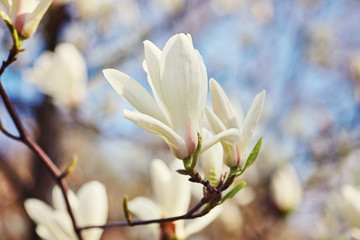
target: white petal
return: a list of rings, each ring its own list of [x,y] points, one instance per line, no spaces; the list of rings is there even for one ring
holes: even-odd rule
[[[140,112],[146,114],[155,118],[166,124],[167,122],[164,116],[159,107],[154,100],[150,94],[136,81],[127,75],[117,70],[113,69],[106,69],[102,72],[111,85],[119,95],[120,95],[132,105],[136,109]]]
[[[211,147],[200,155],[200,160],[205,172],[205,179],[209,180],[212,186],[216,186],[220,178],[221,173],[223,168],[223,149],[221,144],[219,143],[218,143]],[[201,134],[202,132],[202,138],[205,139],[209,139],[213,136],[207,129],[203,128]]]
[[[71,239],[72,234],[71,233],[72,229],[68,229],[66,226],[62,226],[57,219],[55,211],[45,203],[39,200],[35,199],[27,199],[24,203],[25,209],[28,214],[33,221],[45,227],[48,231],[52,235],[57,239],[65,239],[63,240]]]
[[[297,207],[300,203],[302,198],[302,190],[301,185],[295,170],[291,165],[287,165],[279,169],[278,169],[272,178],[270,186],[271,191],[271,195],[275,203],[280,210],[286,211],[290,211]]]
[[[207,80],[204,71],[204,64],[201,58],[194,49],[188,37],[183,34],[179,34],[170,38],[163,49],[160,65],[161,85],[163,95],[168,112],[171,117],[171,127],[184,139],[187,134],[189,126],[192,133],[195,133],[200,130],[199,126],[205,102],[207,90]]]
[[[218,117],[218,116],[213,113],[207,106],[205,109],[205,114],[208,121],[212,129],[216,134],[220,133],[225,130],[226,130],[226,128],[225,126]]]
[[[154,191],[158,204],[160,207],[162,217],[170,217],[169,213],[174,206],[175,206],[172,200],[170,195],[172,191],[171,191],[174,186],[172,186],[172,174],[164,162],[158,159],[154,159],[151,163],[150,168],[150,174],[152,182],[152,187]]]
[[[170,212],[168,213],[172,216],[178,216],[186,213],[188,210],[191,198],[191,182],[188,181],[188,177],[185,176],[177,173],[176,170],[181,168],[181,163],[180,165],[181,161],[176,159],[175,161],[179,164],[177,168],[173,168],[172,175],[173,176],[172,181],[173,185],[172,190],[170,194],[172,201],[172,207]]]
[[[225,126],[227,128],[239,128],[239,123],[229,100],[227,96],[219,84],[212,78],[210,80],[210,88],[212,105],[214,113],[218,116]]]
[[[149,41],[144,41],[145,58],[144,65],[144,69],[148,74],[148,81],[152,89],[155,98],[158,104],[164,109],[164,102],[161,90],[160,83],[161,85],[160,76],[160,66],[161,50],[151,42]]]
[[[158,202],[160,209],[162,217],[172,217],[184,214],[187,212],[190,201],[191,195],[191,185],[185,176],[178,174],[175,170],[182,168],[181,160],[175,159],[172,165],[172,171],[168,168],[164,162],[158,159],[154,159],[151,163],[151,172],[152,186],[155,192],[156,198]]]
[[[85,60],[81,52],[72,44],[67,43],[63,43],[58,45],[55,50],[60,62],[61,66],[65,67],[64,72],[67,74],[62,77],[67,77],[66,84],[68,85],[67,92],[67,96],[70,100],[72,104],[78,104],[84,99],[86,94],[87,76],[87,69],[86,65]],[[64,78],[60,81],[64,84]]]
[[[31,36],[36,30],[42,18],[49,7],[53,0],[41,0],[38,4],[33,12],[27,17],[26,22],[24,26],[22,32],[21,30],[21,35],[25,38],[27,38]]]
[[[77,194],[80,203],[80,207],[81,211],[80,212],[81,216],[79,216],[79,222],[89,225],[98,225],[105,224],[107,219],[108,209],[108,204],[106,191],[104,185],[97,181],[92,181],[83,185],[79,190]]]
[[[352,228],[350,231],[350,233],[351,237],[355,239],[356,240],[360,240],[360,229],[355,227],[356,228]]]
[[[64,200],[63,194],[59,186],[55,185],[53,188],[52,193],[52,202],[55,210],[66,212],[67,212],[67,209],[66,204]],[[69,189],[67,194],[68,196],[69,201],[72,208],[76,208],[79,206],[79,202],[74,192]]]
[[[187,224],[185,225],[184,236],[182,236],[182,238],[186,238],[191,235],[202,230],[219,216],[222,210],[222,206],[218,206],[211,210],[211,212],[204,216],[193,220],[189,220]]]
[[[12,4],[13,3],[9,0],[0,0],[0,3],[3,4],[7,11],[9,11]]]
[[[254,99],[252,104],[247,114],[242,127],[242,131],[241,144],[240,143],[241,149],[240,148],[241,153],[241,159],[246,158],[248,145],[255,129],[259,121],[262,111],[264,103],[265,97],[265,91],[263,90],[262,92],[257,95]]]
[[[59,186],[54,186],[52,192],[52,202],[55,210],[65,212],[67,212],[67,209],[66,204],[64,200],[63,194]],[[67,194],[70,204],[75,212],[77,211],[79,205],[79,201],[75,194],[69,189]]]
[[[51,219],[52,217],[52,212],[53,212],[52,208],[43,202],[37,199],[28,199],[24,202],[24,206],[26,211],[33,221],[40,224],[47,221],[47,219]]]
[[[78,49],[74,46],[70,44],[59,44],[53,52],[48,51],[42,54],[35,62],[33,69],[26,71],[24,75],[24,78],[28,79],[38,87],[41,91],[54,98],[55,102],[63,105],[72,107],[77,105],[85,98],[87,81],[87,70],[84,58]]]
[[[67,210],[65,202],[63,197],[62,192],[59,186],[54,186],[52,190],[52,202],[54,209],[61,211],[62,211],[66,212]]]
[[[343,210],[344,216],[347,221],[351,227],[353,227],[360,228],[360,207],[359,205],[360,191],[356,188],[350,185],[346,185],[342,187],[341,192],[343,200]]]
[[[124,118],[128,119],[134,123],[138,126],[152,133],[154,133],[164,138],[173,153],[178,159],[183,159],[189,156],[188,151],[186,146],[184,140],[169,127],[158,120],[147,115],[141,113],[128,111],[129,110],[124,110]]]
[[[58,232],[53,232],[52,235],[53,235],[59,240],[67,239],[72,240],[77,239],[72,223],[71,219],[68,213],[66,212],[54,211],[54,213],[53,215],[57,226],[59,230]]]
[[[51,240],[60,240],[58,239],[57,239],[55,235],[54,237],[45,226],[41,225],[37,225],[36,230],[37,235],[41,237],[42,239]]]
[[[130,211],[140,219],[143,220],[149,220],[154,219],[161,218],[160,210],[157,204],[156,204],[151,200],[147,198],[143,197],[136,197],[136,198],[130,201],[129,200],[128,206]]]
[[[85,184],[81,187],[77,194],[79,199],[80,205],[78,221],[79,221],[79,225],[101,225],[105,224],[107,220],[108,210],[108,204],[106,191],[104,185],[97,181],[93,181]],[[97,240],[101,237],[103,230],[101,229],[93,229],[84,231],[84,235],[85,239],[90,240]]]
[[[218,142],[222,142],[223,141],[230,144],[236,144],[240,139],[240,133],[238,129],[232,128],[230,129],[228,129],[218,134],[207,140],[202,144],[201,153],[202,153],[212,146]]]
[[[239,155],[239,144],[233,145],[228,144],[226,143],[222,143],[224,153],[223,158],[224,163],[229,167],[240,167],[244,164],[245,160],[241,159]]]

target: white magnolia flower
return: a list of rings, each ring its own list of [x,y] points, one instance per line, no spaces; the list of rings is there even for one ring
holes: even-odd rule
[[[34,34],[43,16],[49,7],[53,0],[0,0],[0,2],[4,7],[8,13],[5,17],[11,22],[19,34],[24,38],[28,38]]]
[[[139,219],[146,220],[179,216],[185,214],[188,210],[191,197],[191,184],[187,179],[187,177],[179,174],[173,170],[181,168],[181,161],[174,161],[171,171],[164,162],[158,159],[154,159],[151,164],[151,172],[152,187],[155,193],[157,203],[146,197],[137,197],[129,202],[129,208],[132,213],[134,213]],[[203,217],[192,220],[187,220],[186,226],[184,220],[175,221],[174,223],[176,237],[180,239],[184,239],[190,235],[195,233],[201,230],[216,218],[219,214],[221,210],[221,207],[217,207],[208,214]]]
[[[76,240],[78,239],[74,231],[70,217],[67,211],[64,199],[60,187],[53,187],[52,198],[54,209],[38,199],[27,199],[24,204],[27,212],[30,217],[37,225],[36,232],[42,238],[48,240]],[[68,192],[68,197],[77,222],[80,227],[92,225],[103,225],[107,222],[108,206],[107,197],[105,187],[99,182],[93,181],[83,185],[76,195],[71,191]],[[85,240],[100,240],[103,230],[101,229],[91,229],[82,231],[82,234]]]
[[[205,66],[202,58],[198,51],[194,49],[191,36],[183,34],[177,34],[170,38],[162,51],[149,41],[144,41],[145,51],[145,60],[143,66],[148,75],[148,81],[152,89],[155,99],[136,81],[127,75],[114,69],[107,69],[103,71],[106,78],[119,95],[129,102],[137,111],[133,112],[126,110],[124,112],[124,117],[130,120],[140,127],[148,131],[162,136],[168,144],[176,158],[183,159],[193,154],[197,146],[198,141],[197,132],[200,132],[200,123],[205,105],[207,90],[207,75]],[[230,141],[237,136],[238,132],[235,128],[221,133],[203,144],[202,152],[220,140]]]
[[[208,108],[205,109],[206,116],[213,131],[217,134],[227,129],[235,128],[240,130],[241,135],[240,140],[236,145],[232,145],[225,142],[222,142],[224,150],[224,161],[227,166],[232,167],[241,167],[245,162],[247,158],[249,143],[260,118],[264,103],[265,97],[265,91],[263,91],[256,96],[244,120],[242,114],[238,116],[235,113],[227,96],[219,84],[214,79],[210,79],[210,88],[213,111]]]
[[[289,212],[293,210],[300,204],[302,197],[302,190],[300,182],[296,173],[294,169],[290,164],[286,166],[281,168],[277,170],[271,181],[271,195],[273,200],[279,209],[284,212]]]
[[[341,192],[342,196],[343,210],[344,216],[347,221],[351,227],[360,229],[360,207],[359,203],[360,197],[360,189],[358,189],[350,185],[346,185],[342,188]]]
[[[64,43],[59,45],[55,48],[55,52],[48,51],[42,54],[35,62],[33,69],[29,70],[25,73],[25,77],[27,78],[42,91],[53,98],[57,104],[71,107],[75,107],[84,99],[86,94],[87,70],[85,61],[81,53],[74,45],[68,43]]]
[[[200,161],[203,167],[205,175],[205,179],[209,181],[212,186],[217,186],[218,183],[223,169],[224,164],[223,163],[223,149],[220,143],[216,143],[215,145],[211,147],[200,155]],[[210,138],[212,137],[212,133],[206,129],[204,127],[202,130],[202,135],[204,139]]]

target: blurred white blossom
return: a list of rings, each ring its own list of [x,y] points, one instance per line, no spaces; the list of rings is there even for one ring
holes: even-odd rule
[[[186,176],[178,174],[175,170],[181,168],[181,162],[176,160],[172,164],[171,170],[166,166],[164,162],[158,159],[156,159],[151,162],[151,172],[150,170],[151,177],[152,189],[154,190],[157,203],[150,199],[145,197],[137,197],[129,202],[129,210],[142,220],[146,220],[171,217],[179,216],[185,214],[188,210],[191,197],[191,183],[188,181]],[[216,218],[219,214],[221,210],[221,207],[217,207],[208,214],[203,217],[192,220],[187,220],[187,224],[182,220],[174,222],[176,238],[184,239],[190,235],[195,233],[201,230]],[[154,230],[158,233],[159,228]]]
[[[302,198],[302,188],[299,180],[295,170],[289,163],[288,165],[282,167],[276,171],[271,181],[271,186],[270,184],[271,191],[271,195],[274,202],[280,211],[286,212],[290,212],[296,208],[301,202]]]
[[[223,206],[223,208],[222,212],[219,217],[219,219],[227,232],[237,232],[242,227],[244,223],[244,219],[239,206],[233,201],[226,201]],[[241,190],[239,193],[243,191]]]
[[[153,0],[156,2],[168,13],[171,14],[175,14],[180,12],[180,11],[184,9],[186,1],[184,0]]]
[[[346,185],[342,187],[341,194],[342,194],[343,212],[344,216],[348,223],[352,228],[356,228],[360,229],[360,206],[359,202],[360,198],[360,189],[358,189],[350,185]]]
[[[103,71],[106,78],[115,90],[134,107],[137,111],[132,112],[127,110],[124,111],[124,117],[130,120],[143,129],[161,136],[168,144],[176,158],[183,159],[192,155],[197,147],[198,141],[197,133],[200,132],[200,123],[205,105],[207,90],[207,72],[202,58],[198,51],[194,49],[191,36],[183,34],[177,34],[170,38],[162,51],[149,41],[144,41],[145,51],[145,60],[143,66],[148,75],[148,81],[152,89],[155,99],[136,81],[127,75],[115,69],[107,69]],[[202,151],[204,151],[218,141],[223,140],[234,141],[238,136],[238,131],[235,129],[225,130],[202,144]]]
[[[261,23],[267,23],[273,19],[274,15],[274,8],[273,4],[271,0],[254,0],[256,1],[252,1],[251,11],[255,19]]]
[[[221,143],[216,143],[215,145],[211,147],[200,155],[200,161],[203,167],[205,175],[205,179],[209,181],[212,186],[217,186],[218,183],[223,169],[224,164],[223,163],[223,149],[221,145]],[[202,128],[202,132],[201,132],[204,139],[210,138],[212,137],[212,133],[208,130],[206,128]]]
[[[57,104],[71,107],[75,107],[84,99],[86,94],[87,74],[87,70],[85,61],[80,51],[74,46],[68,43],[64,43],[59,45],[55,48],[55,52],[48,51],[44,53],[35,61],[33,69],[31,69],[25,72],[25,78],[27,79],[40,89],[44,93],[52,97]]]
[[[79,12],[80,16],[85,17],[94,16],[108,13],[111,9],[111,8],[113,1],[111,0],[104,0],[100,1],[96,0],[75,0],[73,1],[77,8]]]
[[[37,224],[36,231],[39,236],[44,239],[61,240],[76,240],[78,239],[74,231],[70,217],[67,211],[66,205],[61,191],[59,187],[55,186],[52,193],[53,208],[49,206],[44,202],[37,199],[27,199],[24,204],[27,212],[31,219]],[[105,224],[107,220],[108,208],[107,196],[105,188],[100,182],[94,181],[85,184],[80,188],[76,196],[70,189],[68,193],[68,197],[77,222],[80,227],[92,225],[101,225]],[[101,229],[92,229],[82,231],[82,234],[85,240],[100,240],[103,230]]]
[[[231,128],[239,129],[241,138],[239,142],[235,145],[232,145],[225,142],[222,142],[224,150],[224,161],[227,166],[232,167],[241,167],[245,162],[247,158],[247,151],[251,138],[261,116],[265,98],[265,91],[263,91],[256,96],[244,120],[242,114],[236,116],[233,108],[227,96],[219,84],[214,79],[210,79],[210,88],[213,111],[208,108],[205,111],[207,118],[213,131],[217,134]]]
[[[40,21],[52,2],[52,0],[0,0],[0,3],[4,6],[0,8],[0,12],[3,12],[3,9],[6,9],[7,15],[0,14],[7,20],[10,21],[15,28],[18,33],[25,39],[31,37],[36,31]]]

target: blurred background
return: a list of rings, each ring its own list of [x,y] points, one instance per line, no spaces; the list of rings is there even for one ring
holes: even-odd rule
[[[116,68],[126,73],[150,90],[143,67],[143,40],[150,40],[161,49],[171,35],[182,32],[191,34],[195,46],[204,58],[208,74],[219,82],[235,106],[241,106],[246,113],[255,95],[265,88],[267,94],[262,117],[255,133],[254,141],[263,135],[263,144],[260,156],[244,176],[248,186],[226,204],[221,215],[209,226],[188,239],[337,239],[360,239],[360,106],[360,1],[354,0],[329,1],[325,0],[146,0],[54,0],[35,35],[23,43],[25,50],[3,75],[2,80],[27,129],[61,169],[66,168],[75,153],[80,159],[77,169],[68,177],[68,183],[74,191],[89,180],[98,180],[105,184],[109,199],[109,220],[123,220],[122,201],[125,194],[131,199],[137,196],[154,196],[149,181],[149,164],[154,157],[168,162],[174,158],[163,140],[137,127],[122,117],[122,109],[132,109],[111,87],[101,73],[103,68]],[[37,239],[33,224],[23,209],[23,200],[34,196],[51,204],[51,189],[54,183],[36,157],[25,146],[0,134],[0,239],[17,240]],[[44,62],[62,64],[53,56],[40,61],[46,51],[61,51],[57,46],[63,43],[74,44],[86,62],[81,73],[66,73],[66,67],[53,73]],[[139,228],[112,228],[105,231],[102,239],[149,239],[139,234]],[[12,43],[4,22],[0,22],[0,59],[5,60]],[[81,77],[83,82],[71,94],[61,90],[64,79]],[[16,131],[2,103],[0,104],[0,119],[5,128],[16,135]],[[61,97],[65,94],[72,101],[64,101]],[[44,79],[53,82],[44,85]],[[79,62],[72,66],[82,66]]]

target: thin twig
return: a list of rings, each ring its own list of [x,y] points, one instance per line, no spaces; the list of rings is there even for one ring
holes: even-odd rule
[[[30,136],[26,130],[10,99],[7,94],[0,79],[0,94],[2,98],[6,108],[14,123],[19,133],[20,137],[11,137],[14,139],[20,141],[29,147],[39,158],[46,168],[50,173],[54,180],[56,181],[60,188],[64,197],[68,213],[69,213],[75,231],[79,239],[79,240],[83,240],[80,229],[78,226],[67,195],[68,190],[68,186],[65,179],[61,178],[62,173],[61,172],[46,153],[42,149]],[[0,78],[4,71],[9,65],[16,60],[16,56],[20,51],[14,46],[9,53],[8,60],[4,61],[0,69]]]
[[[100,228],[104,229],[113,227],[130,226],[135,226],[152,224],[157,223],[171,222],[179,220],[193,219],[201,217],[208,213],[209,212],[201,212],[198,214],[191,214],[189,210],[189,212],[183,215],[175,217],[164,218],[148,220],[132,220],[130,225],[127,221],[125,222],[111,222],[104,225],[98,225],[81,227],[80,230],[83,230],[96,228]]]
[[[185,214],[180,216],[174,217],[156,219],[148,220],[132,220],[131,222],[125,221],[127,222],[119,222],[121,221],[112,222],[102,225],[98,225],[81,227],[80,230],[83,230],[96,228],[100,228],[104,229],[114,227],[132,226],[143,225],[158,223],[171,222],[179,220],[195,219],[203,216],[209,213],[220,201],[222,192],[226,190],[230,186],[234,180],[235,176],[229,176],[224,183],[219,185],[217,188],[212,186],[209,184],[204,184],[208,181],[203,180],[199,174],[195,170],[195,174],[192,175],[197,177],[191,179],[190,181],[197,182],[202,184],[206,187],[207,191],[202,199],[191,209]],[[211,207],[206,207],[201,211],[199,213],[195,213],[207,204]]]
[[[16,136],[9,132],[5,129],[2,127],[1,126],[0,131],[1,131],[8,137],[18,141],[22,140],[19,138],[21,137]]]

